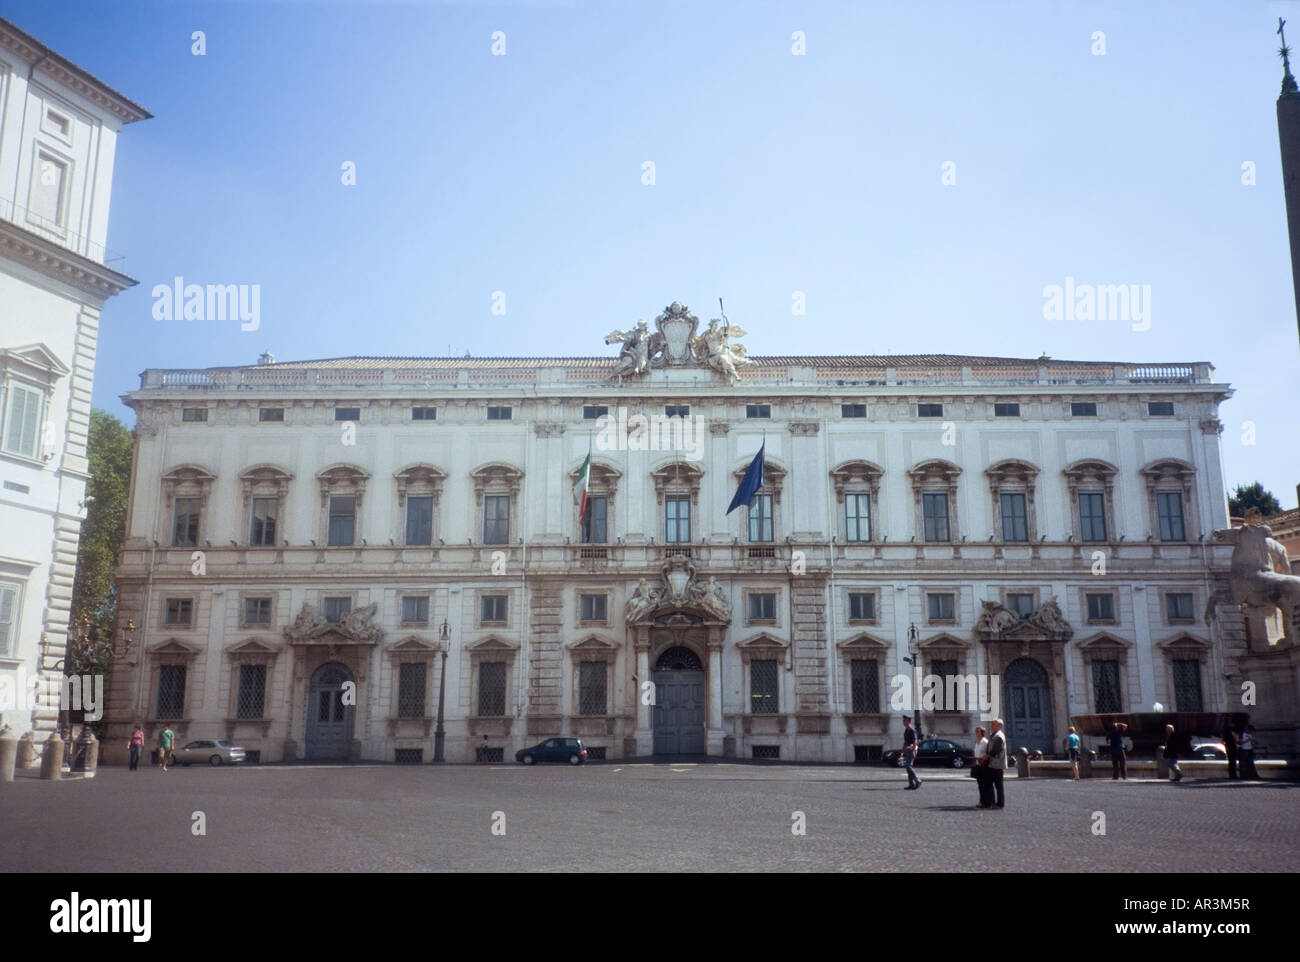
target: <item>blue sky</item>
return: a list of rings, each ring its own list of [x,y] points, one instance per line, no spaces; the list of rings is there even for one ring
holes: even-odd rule
[[[140,286],[112,300],[105,311],[94,403],[131,422],[118,400],[144,368],[251,363],[268,348],[281,360],[355,354],[606,354],[602,336],[681,300],[707,320],[722,295],[752,354],[933,352],[1132,361],[1211,361],[1237,394],[1221,408],[1227,484],[1259,479],[1289,507],[1296,503],[1300,346],[1292,291],[1274,106],[1280,80],[1275,19],[1292,15],[1300,42],[1300,3],[828,2],[465,3],[301,0],[0,0],[2,15],[150,109],[155,118],[127,127],[119,143],[108,241]],[[261,328],[245,333],[237,321],[155,321],[151,290],[178,275],[193,283],[260,284]],[[1076,283],[1151,285],[1151,329],[1135,333],[1128,321],[1045,321],[1043,287]],[[493,291],[505,292],[506,316],[492,316]],[[492,56],[493,31],[505,32],[506,55]],[[356,164],[356,186],[341,184],[343,162]],[[205,32],[206,55],[192,55],[193,31]],[[791,314],[794,291],[806,296],[806,316]],[[792,55],[793,32],[804,31],[806,54]],[[643,185],[643,162],[655,163],[655,185]],[[1244,421],[1254,422],[1257,444],[1243,444]],[[955,164],[956,184],[940,182],[944,163]],[[1105,32],[1105,55],[1093,54],[1095,30]],[[1244,162],[1254,163],[1255,185],[1242,184]]]

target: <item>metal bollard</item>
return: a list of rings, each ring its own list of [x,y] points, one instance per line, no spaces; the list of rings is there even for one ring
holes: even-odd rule
[[[1016,754],[1017,776],[1020,778],[1030,778],[1030,765],[1028,748],[1022,747],[1017,750]]]
[[[1079,767],[1080,778],[1091,778],[1093,764],[1095,760],[1095,750],[1080,750]]]

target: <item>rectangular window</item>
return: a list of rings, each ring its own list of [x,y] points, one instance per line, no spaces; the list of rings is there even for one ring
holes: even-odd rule
[[[275,545],[278,509],[278,498],[253,498],[252,503],[252,510],[250,534],[250,546],[271,546]]]
[[[849,618],[854,621],[876,621],[875,594],[868,592],[861,593],[857,592],[849,592]]]
[[[749,419],[769,419],[771,416],[771,406],[768,404],[750,404],[746,406],[746,417]]]
[[[950,536],[948,512],[948,497],[946,493],[923,493],[922,498],[923,503],[924,541],[929,542],[945,542],[951,540]]]
[[[39,456],[38,439],[42,413],[43,397],[42,392],[14,383],[10,388],[4,439],[4,451],[32,459]]]
[[[1094,402],[1071,402],[1071,417],[1097,417],[1097,404]]]
[[[197,547],[199,526],[200,504],[200,498],[174,498],[174,524],[172,545],[178,547]]]
[[[399,665],[397,717],[402,718],[423,718],[425,714],[426,662],[404,662]]]
[[[1121,712],[1119,664],[1117,660],[1093,660],[1092,665],[1092,674],[1094,691],[1095,711],[1099,713]]]
[[[779,712],[778,685],[778,662],[774,660],[753,660],[750,665],[751,701],[750,710],[752,714],[774,714]]]
[[[328,546],[351,546],[355,541],[355,516],[356,500],[354,495],[337,495],[329,497]]]
[[[432,545],[433,501],[432,496],[408,496],[406,500],[407,513],[406,524],[406,544],[409,546]]]
[[[943,417],[943,403],[918,403],[917,417],[935,417],[939,418]]]
[[[1174,492],[1160,492],[1156,495],[1161,542],[1181,542],[1186,540],[1183,513],[1182,494]]]
[[[485,495],[484,500],[484,527],[483,544],[488,545],[501,545],[508,544],[509,534],[510,495]]]
[[[870,522],[870,495],[866,493],[851,493],[845,495],[846,537],[847,542],[869,542],[871,537]]]
[[[955,596],[950,593],[929,593],[927,597],[928,615],[931,622],[950,622],[955,621]]]
[[[586,510],[582,519],[581,534],[581,543],[594,544],[604,544],[607,540],[607,496],[602,495],[588,496]]]
[[[505,714],[506,662],[481,662],[479,666],[478,716],[501,716]]]
[[[186,666],[160,665],[159,676],[157,706],[157,718],[162,719],[178,719],[183,717],[185,689],[186,685]]]
[[[16,630],[15,625],[18,615],[18,604],[20,585],[11,583],[0,583],[0,657],[13,655],[15,648]]]
[[[1008,542],[1024,542],[1028,541],[1026,497],[1025,493],[1000,493],[999,498],[1001,512],[1003,541]]]
[[[244,599],[244,625],[268,625],[272,623],[272,597],[253,597]]]
[[[776,597],[775,593],[750,593],[748,597],[749,621],[774,621]]]
[[[1153,417],[1158,416],[1174,416],[1174,407],[1173,402],[1163,401],[1153,401],[1148,403],[1148,415]]]
[[[283,407],[264,407],[259,409],[259,422],[283,422],[285,419],[285,412]]]
[[[266,665],[239,665],[239,672],[236,718],[241,719],[259,719],[263,718],[266,683]]]
[[[437,412],[436,407],[430,406],[414,406],[412,409],[412,421],[431,421],[436,420]]]
[[[843,404],[841,407],[842,418],[866,418],[866,404]]]
[[[29,197],[29,216],[45,226],[63,226],[65,210],[65,187],[68,170],[67,164],[51,155],[42,152],[38,154],[35,171],[31,181]]]
[[[1088,611],[1087,616],[1089,621],[1111,622],[1115,620],[1113,595],[1108,593],[1100,594],[1089,593],[1085,596]]]
[[[607,665],[603,662],[581,662],[579,668],[579,714],[584,715],[602,715],[606,713],[607,694],[606,690],[607,680]]]
[[[1175,710],[1179,712],[1203,712],[1201,693],[1200,666],[1197,660],[1176,660],[1172,662],[1175,700]]]
[[[512,420],[512,407],[508,406],[488,406],[487,411],[487,420]]]
[[[503,624],[507,623],[508,603],[508,595],[485,595],[480,597],[480,622],[484,624]]]
[[[580,598],[580,620],[585,621],[603,622],[607,620],[607,597],[602,594],[582,594]]]
[[[965,693],[958,687],[954,693],[953,687],[958,683],[947,681],[958,674],[958,661],[949,659],[939,659],[931,662],[930,673],[941,680],[939,690],[941,694],[936,712],[954,712],[958,710],[956,702],[953,696],[958,692],[964,699]]]
[[[182,418],[183,422],[206,422],[208,419],[208,409],[199,407],[188,407],[182,409]]]
[[[1173,593],[1165,594],[1167,621],[1172,622],[1190,622],[1194,621],[1193,604],[1193,593]]]
[[[52,134],[66,141],[71,143],[71,119],[48,107],[42,120],[42,130]]]
[[[670,543],[689,543],[691,539],[691,522],[690,501],[688,497],[667,497],[665,501],[665,542]]]
[[[1020,415],[1020,404],[1015,402],[995,402],[994,409],[995,417],[1016,417]]]
[[[595,420],[608,415],[608,407],[603,405],[588,405],[583,407],[583,418],[586,420]]]
[[[754,542],[770,542],[774,541],[772,510],[772,496],[768,494],[756,494],[749,508],[749,541]]]
[[[193,600],[188,598],[167,598],[165,604],[164,624],[171,626],[192,626],[193,610]]]
[[[690,416],[690,405],[665,405],[665,417],[680,417],[684,418]]]
[[[875,659],[853,659],[851,665],[852,710],[854,714],[880,714],[879,665]]]
[[[358,422],[360,419],[360,407],[336,407],[334,413],[334,420],[337,422]]]
[[[1080,492],[1078,498],[1081,532],[1081,537],[1084,542],[1105,542],[1107,538],[1104,505],[1104,496],[1100,493]]]
[[[1030,593],[1008,593],[1006,597],[1006,607],[1017,614],[1023,620],[1027,619],[1034,611],[1034,595]]]
[[[407,624],[427,625],[429,618],[429,598],[425,596],[403,596],[402,601],[402,623]]]
[[[324,597],[322,603],[322,615],[329,624],[338,624],[346,614],[351,612],[351,597]]]

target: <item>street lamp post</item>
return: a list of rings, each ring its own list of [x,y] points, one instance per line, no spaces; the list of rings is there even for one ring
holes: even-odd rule
[[[915,670],[919,667],[920,662],[918,641],[919,633],[915,624],[911,623],[908,630],[909,650],[909,656],[904,657],[904,661]],[[917,699],[914,705],[914,723],[918,740],[923,739],[923,731],[921,725],[919,694],[913,685],[913,697]]]
[[[434,763],[445,763],[444,750],[445,735],[444,726],[445,682],[450,633],[448,622],[444,619],[439,631],[441,659],[440,683],[434,749]]]

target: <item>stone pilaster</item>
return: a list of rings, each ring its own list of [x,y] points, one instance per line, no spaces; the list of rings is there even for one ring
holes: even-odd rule
[[[559,735],[563,723],[562,700],[563,651],[561,630],[563,597],[560,585],[543,584],[531,587],[529,631],[529,684],[527,733],[531,736]]]

